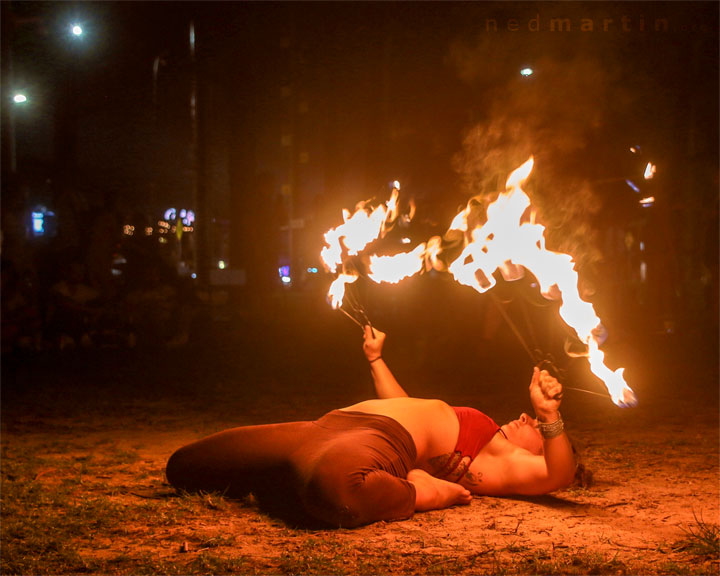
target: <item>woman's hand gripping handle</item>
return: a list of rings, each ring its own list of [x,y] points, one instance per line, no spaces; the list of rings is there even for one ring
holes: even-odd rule
[[[541,370],[535,366],[529,389],[531,402],[535,411],[536,417],[542,422],[552,422],[558,419],[559,409],[562,398],[562,384],[546,370]]]
[[[370,365],[372,376],[377,397],[383,399],[409,396],[399,384],[383,359],[382,354],[386,334],[375,327],[367,325],[364,328],[363,351]]]

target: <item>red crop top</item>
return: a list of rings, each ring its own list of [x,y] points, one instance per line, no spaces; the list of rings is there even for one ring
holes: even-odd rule
[[[469,462],[462,463],[464,457],[470,457],[470,463],[501,428],[489,417],[476,409],[467,407],[453,407],[459,422],[459,431],[457,443],[453,453],[449,455],[448,460],[436,476],[445,479],[452,476],[455,481],[462,476],[469,465]]]

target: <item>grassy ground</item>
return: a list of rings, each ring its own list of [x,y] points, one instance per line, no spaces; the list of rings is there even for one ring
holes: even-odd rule
[[[710,574],[719,572],[718,441],[717,358],[712,346],[689,348],[664,339],[620,340],[615,347],[627,367],[628,378],[641,400],[638,408],[621,410],[605,398],[568,390],[562,412],[588,466],[594,473],[594,484],[539,498],[475,498],[470,506],[420,514],[405,522],[381,523],[353,530],[310,530],[294,528],[260,511],[254,500],[232,501],[217,494],[177,495],[164,481],[164,463],[176,447],[209,433],[236,425],[317,417],[329,410],[370,396],[369,377],[360,352],[360,334],[350,322],[323,309],[283,303],[264,318],[246,316],[202,334],[183,350],[90,350],[3,359],[2,438],[2,512],[0,564],[1,574],[490,574]],[[435,321],[403,318],[382,314],[389,336],[386,357],[411,394],[479,407],[501,421],[529,408],[525,388],[531,366],[511,337],[500,330],[490,339],[471,328],[449,332]],[[580,360],[568,364],[568,381],[579,388],[600,391]]]

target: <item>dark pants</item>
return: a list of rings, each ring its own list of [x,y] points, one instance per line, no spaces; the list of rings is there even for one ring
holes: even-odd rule
[[[166,472],[168,480],[176,488],[189,491],[220,491],[231,497],[238,497],[253,492],[278,500],[295,500],[310,517],[335,526],[351,527],[383,520],[398,520],[413,516],[415,501],[415,487],[405,479],[416,460],[416,448],[410,435],[396,420],[383,416],[335,410],[316,421],[295,422],[234,428],[214,434],[177,450],[168,461]]]

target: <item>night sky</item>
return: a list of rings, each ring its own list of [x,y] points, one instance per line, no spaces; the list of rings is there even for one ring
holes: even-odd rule
[[[128,219],[139,212],[151,220],[166,207],[197,203],[194,176],[199,176],[202,217],[223,220],[229,230],[231,261],[251,270],[257,244],[275,245],[279,256],[288,256],[287,241],[271,231],[300,218],[304,226],[295,236],[292,258],[310,261],[322,243],[321,232],[339,221],[340,209],[372,196],[386,197],[389,182],[397,179],[418,204],[418,225],[423,233],[439,233],[470,196],[501,190],[506,174],[534,153],[537,162],[534,199],[558,249],[578,250],[580,262],[613,261],[619,241],[609,229],[642,229],[663,256],[657,275],[678,274],[676,291],[689,294],[716,290],[717,278],[718,70],[718,6],[716,2],[418,3],[3,2],[3,80],[6,118],[10,85],[28,90],[30,101],[14,118],[18,180],[28,196],[50,202],[67,189],[79,190],[87,206],[109,205]],[[642,169],[649,160],[658,166],[658,175],[647,190],[658,199],[652,214],[637,209],[637,198],[623,180],[642,179]],[[198,148],[194,150],[190,109],[193,80],[198,100]],[[81,22],[85,32],[80,40],[69,36],[68,22]],[[191,60],[188,40],[191,21],[196,32],[196,61]],[[7,128],[4,132],[3,173],[7,171]],[[526,78],[518,72],[527,65],[535,72]],[[4,184],[3,201],[16,196]],[[628,152],[640,144],[642,154]]]

